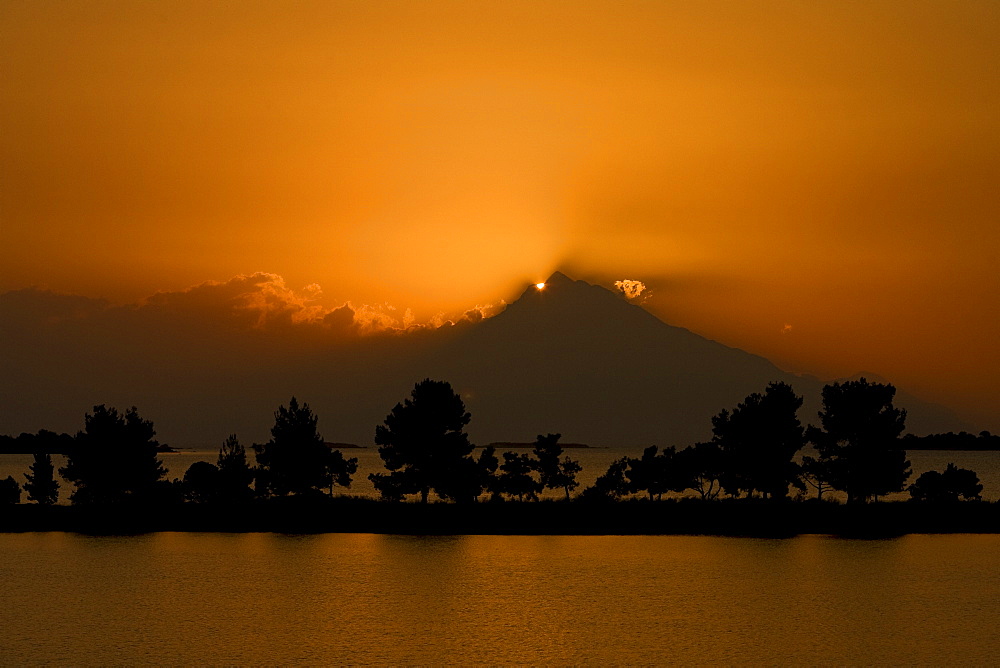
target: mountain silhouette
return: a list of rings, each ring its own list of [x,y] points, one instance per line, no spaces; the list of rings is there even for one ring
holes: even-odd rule
[[[497,316],[433,329],[331,340],[329,330],[298,325],[263,330],[225,321],[223,327],[183,318],[153,306],[111,308],[97,301],[28,291],[0,295],[0,332],[7,343],[6,358],[0,360],[0,434],[43,429],[73,433],[82,426],[84,412],[96,404],[135,406],[155,421],[160,441],[183,447],[215,445],[234,430],[247,441],[266,440],[275,407],[294,395],[309,403],[320,417],[319,429],[327,440],[371,445],[376,424],[424,378],[447,380],[463,397],[473,417],[468,430],[475,443],[532,442],[537,434],[562,433],[565,441],[600,446],[686,445],[711,437],[711,417],[774,381],[788,382],[805,400],[799,420],[816,425],[823,383],[816,378],[785,373],[768,360],[665,323],[620,293],[555,272],[540,289],[532,283]],[[950,411],[899,392],[896,404],[909,409],[908,430],[920,434],[967,428]],[[199,305],[199,313],[229,313]]]
[[[529,439],[536,433],[561,432],[566,439],[595,445],[686,444],[710,436],[710,418],[723,408],[732,407],[749,393],[762,391],[768,382],[781,380],[792,384],[799,393],[819,393],[820,381],[783,372],[765,358],[710,340],[679,327],[668,325],[618,293],[555,272],[539,290],[532,284],[503,312],[464,332],[439,353],[434,365],[465,396],[474,416],[475,432],[515,440]]]

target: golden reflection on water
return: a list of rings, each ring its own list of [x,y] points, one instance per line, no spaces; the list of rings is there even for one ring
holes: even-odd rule
[[[0,663],[78,663],[327,664],[360,663],[392,664],[767,663],[849,664],[992,663],[1000,650],[993,628],[1000,612],[1000,536],[909,536],[892,540],[868,541],[809,536],[783,540],[677,536],[648,537],[510,536],[419,537],[358,534],[307,535],[166,533],[126,537],[94,537],[56,533],[0,535],[0,573],[5,591],[0,617]]]

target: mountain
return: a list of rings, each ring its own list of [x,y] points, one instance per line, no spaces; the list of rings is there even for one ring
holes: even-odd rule
[[[481,443],[496,440],[530,440],[538,433],[561,432],[565,440],[597,445],[686,445],[711,437],[711,417],[743,400],[749,393],[762,391],[770,381],[784,381],[805,398],[799,417],[804,424],[818,422],[823,382],[812,376],[786,373],[764,358],[705,338],[685,329],[667,324],[618,293],[555,272],[540,289],[532,284],[503,312],[467,330],[434,353],[426,366],[462,393],[474,418],[469,430]],[[909,409],[910,432],[921,433],[961,428],[964,424],[945,407],[921,401],[900,389],[896,403]],[[869,374],[868,379],[888,382]]]
[[[818,393],[818,380],[785,373],[764,358],[707,339],[682,328],[668,325],[621,295],[556,272],[540,289],[530,285],[505,311],[471,329],[444,349],[434,364],[464,395],[474,416],[475,432],[514,440],[531,439],[536,433],[559,432],[568,440],[597,445],[687,444],[710,437],[711,417],[773,381],[787,381],[800,392]]]
[[[246,311],[241,293],[221,306],[197,300],[194,318],[163,297],[135,307],[112,307],[102,302],[29,291],[0,295],[0,336],[6,343],[0,362],[0,434],[42,429],[73,432],[83,427],[83,414],[96,404],[139,407],[141,416],[154,420],[161,441],[177,446],[217,446],[233,431],[246,443],[266,441],[274,409],[294,395],[310,404],[320,417],[320,431],[329,441],[371,444],[375,426],[424,377],[448,381],[461,393],[473,417],[469,430],[475,443],[532,441],[537,433],[562,432],[564,441],[600,446],[686,445],[711,436],[711,417],[774,381],[788,382],[806,399],[799,419],[816,424],[822,382],[813,377],[788,374],[765,359],[665,323],[619,293],[556,273],[541,288],[531,285],[497,316],[433,329],[368,336],[340,336],[327,325],[294,324],[289,318],[263,329]],[[966,426],[944,409],[899,392],[897,403],[909,409],[911,430],[919,434],[962,429]]]

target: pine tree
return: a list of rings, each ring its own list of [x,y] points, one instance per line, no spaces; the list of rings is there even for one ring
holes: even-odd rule
[[[220,499],[229,502],[241,502],[251,500],[253,493],[251,487],[254,477],[254,472],[247,459],[245,447],[238,440],[236,434],[232,434],[223,442],[218,455],[216,466],[219,472]]]
[[[464,430],[471,418],[461,399],[452,389],[449,383],[425,379],[415,385],[410,397],[394,407],[382,424],[376,427],[375,443],[379,445],[379,452],[390,474],[372,474],[368,476],[384,498],[399,499],[408,494],[419,493],[422,501],[426,504],[430,490],[434,490],[443,498],[453,498],[452,490],[461,489],[463,498],[467,495],[467,485],[458,484],[456,477],[466,475],[477,467],[464,463],[474,448]]]
[[[60,483],[54,478],[54,470],[50,453],[35,453],[33,463],[30,467],[30,473],[24,474],[27,481],[24,486],[29,501],[33,501],[41,505],[52,505],[58,501]]]
[[[154,439],[155,433],[152,422],[141,418],[134,406],[123,414],[102,404],[94,407],[94,413],[85,415],[85,429],[77,435],[66,466],[60,469],[59,473],[77,487],[71,496],[72,503],[119,503],[129,501],[150,501],[156,499],[166,472],[158,455],[159,443]]]

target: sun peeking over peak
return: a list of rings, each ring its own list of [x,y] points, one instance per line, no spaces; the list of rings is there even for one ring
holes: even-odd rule
[[[544,289],[546,285],[544,282],[540,282],[535,284],[535,288],[540,291]]]

